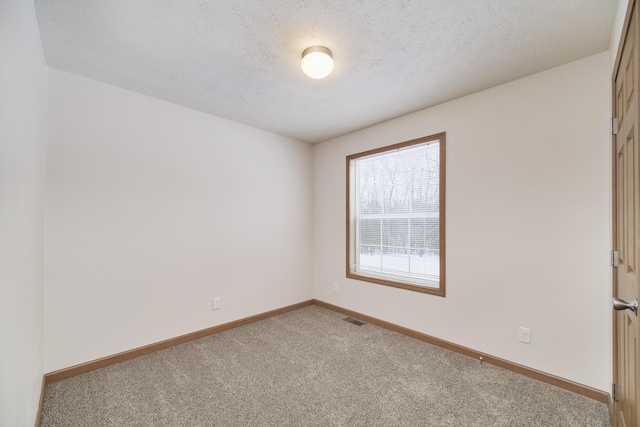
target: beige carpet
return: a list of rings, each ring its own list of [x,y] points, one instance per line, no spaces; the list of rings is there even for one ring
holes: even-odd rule
[[[590,399],[416,340],[372,325],[356,326],[342,320],[345,316],[316,306],[310,306],[292,312],[50,385],[46,387],[41,426],[119,427],[124,426],[510,426],[610,426],[607,406]]]

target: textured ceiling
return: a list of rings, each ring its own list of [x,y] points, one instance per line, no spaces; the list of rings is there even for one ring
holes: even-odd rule
[[[177,0],[35,0],[47,65],[306,142],[318,142],[606,50],[615,14],[617,0]],[[336,67],[330,76],[320,81],[305,77],[300,68],[301,52],[308,46],[320,44],[332,49]]]

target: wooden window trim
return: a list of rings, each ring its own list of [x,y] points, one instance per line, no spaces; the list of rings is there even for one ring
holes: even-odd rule
[[[446,167],[446,132],[440,133],[395,144],[350,155],[346,157],[346,273],[346,277],[349,278],[428,294],[445,297],[446,283],[445,277],[446,273],[446,249],[445,235],[446,223],[445,208],[446,192],[445,187]],[[400,282],[356,274],[351,272],[350,260],[351,240],[351,187],[351,161],[355,159],[410,146],[436,140],[439,141],[439,217],[440,221],[439,232],[440,254],[440,274],[439,287],[426,287]]]

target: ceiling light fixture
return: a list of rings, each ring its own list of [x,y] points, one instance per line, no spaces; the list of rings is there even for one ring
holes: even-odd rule
[[[321,79],[330,74],[333,69],[334,63],[331,50],[323,46],[311,46],[304,50],[302,54],[301,68],[306,75],[315,79]]]

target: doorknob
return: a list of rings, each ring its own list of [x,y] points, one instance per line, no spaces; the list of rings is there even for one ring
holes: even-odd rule
[[[613,298],[613,308],[616,310],[623,310],[628,309],[635,313],[637,317],[638,313],[638,303],[637,298],[633,300],[630,304],[625,301],[617,298]]]

